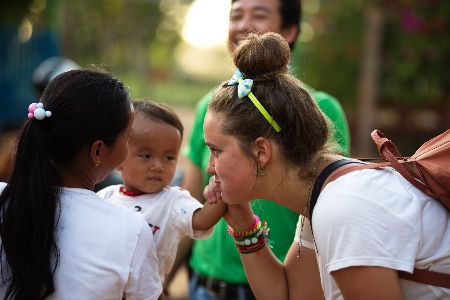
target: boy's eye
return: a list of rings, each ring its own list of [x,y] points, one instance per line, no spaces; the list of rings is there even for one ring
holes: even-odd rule
[[[175,160],[175,157],[171,156],[167,156],[166,159],[170,161],[171,160]]]
[[[147,159],[151,158],[151,155],[149,154],[141,154],[137,156],[141,157],[139,158]]]

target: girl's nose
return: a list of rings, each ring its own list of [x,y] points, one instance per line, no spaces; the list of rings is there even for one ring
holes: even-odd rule
[[[214,175],[215,174],[215,170],[214,165],[210,162],[212,161],[209,161],[207,166],[206,168],[206,172],[211,175]]]

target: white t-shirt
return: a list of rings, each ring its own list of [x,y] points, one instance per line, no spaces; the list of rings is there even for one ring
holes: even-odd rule
[[[157,269],[157,260],[153,237],[144,219],[136,216],[125,209],[106,203],[93,192],[85,189],[69,188],[63,188],[60,200],[61,210],[56,232],[56,240],[59,251],[59,263],[54,276],[55,292],[47,299],[60,299],[69,300],[90,299],[94,300],[101,299],[116,300],[127,299],[157,299],[162,292],[162,284]],[[0,286],[0,297],[4,296],[7,286]],[[0,188],[3,191],[4,184]]]
[[[212,232],[213,228],[206,231],[194,231],[192,225],[193,212],[202,207],[201,203],[191,196],[189,192],[178,187],[168,186],[158,193],[135,196],[127,196],[120,193],[119,190],[121,185],[113,185],[99,191],[97,194],[109,202],[126,207],[142,214],[152,229],[154,236],[162,281],[172,268],[174,262],[179,242],[186,235],[194,239],[206,239]]]
[[[321,193],[313,213],[313,231],[318,253],[318,260],[322,284],[326,299],[344,299],[330,273],[337,270],[353,266],[376,266],[411,272],[416,268],[445,273],[450,273],[450,218],[448,210],[436,200],[425,195],[409,183],[398,173],[390,169],[384,170],[364,170],[352,172],[328,184]],[[405,280],[400,280],[404,299],[450,299],[450,289],[446,289]]]

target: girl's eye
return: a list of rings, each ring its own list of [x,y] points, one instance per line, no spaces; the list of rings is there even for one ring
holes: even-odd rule
[[[173,160],[175,160],[175,157],[171,156],[167,156],[166,159],[170,161]]]
[[[219,150],[215,148],[210,148],[211,153],[212,153],[216,155],[220,153],[220,150]]]
[[[142,154],[138,155],[140,158],[145,159],[150,159],[151,157],[151,155],[149,154]]]

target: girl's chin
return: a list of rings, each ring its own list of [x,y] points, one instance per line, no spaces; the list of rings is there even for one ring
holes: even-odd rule
[[[235,199],[237,198],[227,197],[226,195],[222,195],[223,199],[222,197],[223,202],[229,205],[239,204],[243,204],[244,203],[248,201],[243,198],[238,198],[238,200]]]

